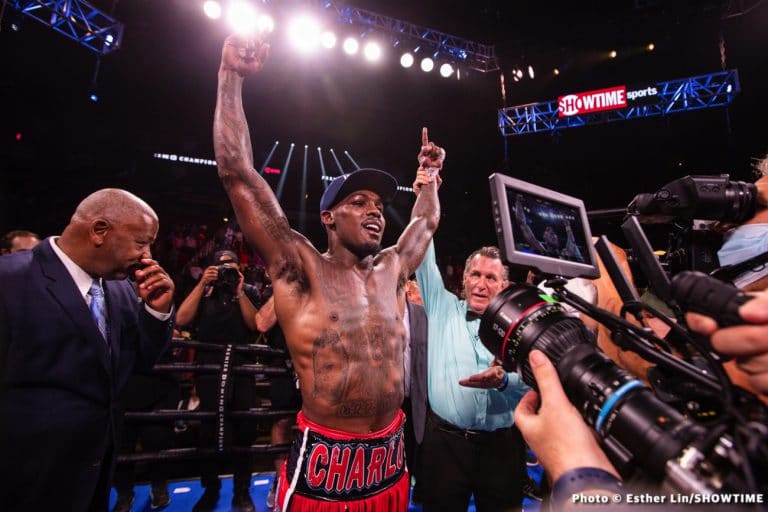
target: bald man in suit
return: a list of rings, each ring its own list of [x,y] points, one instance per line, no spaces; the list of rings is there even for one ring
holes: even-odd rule
[[[46,239],[34,249],[0,257],[0,469],[0,509],[5,512],[59,510],[78,511],[107,510],[110,480],[121,414],[119,395],[134,367],[149,368],[170,342],[173,324],[171,312],[174,284],[162,268],[151,257],[150,249],[159,228],[156,214],[143,200],[121,189],[102,189],[82,200],[61,236]],[[135,287],[125,279],[130,274],[136,281]]]

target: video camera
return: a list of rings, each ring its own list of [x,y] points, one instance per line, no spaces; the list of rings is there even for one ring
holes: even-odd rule
[[[517,371],[528,385],[537,388],[527,357],[533,348],[544,352],[554,364],[567,395],[589,425],[595,429],[609,458],[624,476],[650,480],[670,490],[711,494],[719,492],[766,492],[768,483],[754,479],[758,473],[765,475],[768,456],[765,408],[760,405],[747,409],[736,407],[737,397],[717,358],[699,339],[670,321],[677,333],[707,361],[705,369],[658,349],[669,345],[648,330],[590,304],[565,288],[565,278],[600,275],[583,201],[500,174],[490,176],[493,213],[500,247],[507,262],[533,267],[549,276],[546,285],[555,290],[553,298],[529,284],[513,284],[494,298],[482,316],[479,334],[482,342],[500,360],[506,371]],[[696,421],[659,399],[647,385],[617,366],[597,348],[594,334],[579,320],[565,313],[564,302],[608,327],[617,346],[634,351],[697,387],[704,387],[722,400],[724,414],[709,423]],[[702,274],[683,273],[672,280],[669,293],[686,305],[695,304],[700,312],[738,322],[738,305],[749,299],[734,288]],[[556,224],[565,217],[572,223],[573,243],[578,246],[583,257],[578,261],[530,249],[529,236],[537,232],[536,224]],[[636,301],[632,288],[610,252],[599,251],[617,287]],[[520,204],[529,204],[528,215],[519,216]]]
[[[637,194],[626,209],[629,214],[637,217],[641,224],[669,224],[671,228],[666,254],[662,262],[673,274],[683,270],[698,270],[708,273],[720,266],[716,253],[722,243],[722,235],[713,229],[714,221],[739,225],[754,216],[756,207],[756,186],[752,183],[730,180],[728,174],[710,176],[698,175],[685,176],[670,182],[654,193]]]

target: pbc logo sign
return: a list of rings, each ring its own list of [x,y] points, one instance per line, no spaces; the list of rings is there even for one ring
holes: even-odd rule
[[[621,86],[585,92],[562,96],[558,98],[558,117],[566,117],[627,107],[626,86]]]

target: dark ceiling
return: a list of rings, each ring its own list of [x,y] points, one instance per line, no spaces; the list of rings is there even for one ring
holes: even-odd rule
[[[326,148],[334,148],[346,170],[352,170],[341,154],[346,149],[360,165],[384,168],[408,185],[415,170],[420,128],[428,125],[433,140],[447,149],[442,198],[444,215],[437,241],[459,255],[478,245],[494,242],[490,216],[487,176],[496,170],[585,199],[588,209],[624,208],[635,193],[654,189],[684,174],[728,172],[737,179],[750,178],[750,161],[768,150],[761,119],[765,110],[768,5],[758,2],[636,0],[561,2],[356,0],[351,5],[495,46],[505,75],[513,66],[533,63],[541,76],[514,85],[507,74],[507,105],[550,100],[562,94],[620,84],[647,84],[721,70],[720,34],[724,40],[727,69],[738,68],[743,90],[731,107],[540,134],[503,138],[497,127],[496,110],[502,106],[498,73],[468,73],[459,82],[400,68],[396,61],[374,68],[336,54],[311,60],[292,54],[275,31],[268,67],[246,82],[244,95],[257,165],[261,163],[276,139],[281,143],[271,164],[282,169],[290,142],[297,144],[282,198],[285,210],[298,211],[303,145],[310,146],[308,218],[315,218],[321,188],[315,147],[323,146],[326,166],[335,167]],[[100,101],[92,104],[87,96],[96,60],[93,53],[29,18],[18,32],[8,29],[14,11],[8,7],[0,38],[0,231],[28,227],[47,235],[61,230],[78,200],[97,188],[116,185],[135,191],[157,208],[163,222],[218,219],[228,214],[228,204],[212,167],[153,160],[155,151],[212,158],[211,127],[219,52],[227,28],[204,17],[198,0],[125,0],[94,2],[126,24],[123,48],[103,59],[98,78]],[[403,193],[394,206],[406,220],[412,199]],[[753,8],[745,14],[723,19],[729,3]],[[621,54],[616,60],[599,60],[597,55],[615,47]],[[282,12],[302,2],[272,1],[272,7]],[[656,51],[628,53],[652,41]],[[558,66],[564,71],[556,79],[544,72]],[[307,222],[310,237],[317,235],[319,223]],[[400,230],[390,224],[390,240]]]

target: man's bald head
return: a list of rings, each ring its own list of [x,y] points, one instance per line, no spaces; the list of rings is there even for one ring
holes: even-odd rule
[[[129,192],[121,189],[108,188],[99,190],[91,194],[81,201],[74,213],[71,220],[72,224],[88,223],[97,218],[103,218],[109,221],[124,224],[144,215],[151,217],[155,221],[159,220],[156,213],[144,200]]]
[[[151,258],[151,246],[157,234],[159,222],[156,214],[146,202],[129,192],[119,189],[103,189],[93,193],[82,200],[76,209],[69,224],[57,241],[58,245],[71,259],[92,276],[110,279],[121,279],[127,276],[131,267],[140,263],[143,258]]]

